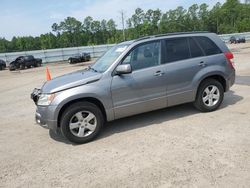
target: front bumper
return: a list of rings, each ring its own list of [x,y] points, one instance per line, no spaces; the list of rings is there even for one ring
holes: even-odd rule
[[[53,117],[55,106],[51,106],[45,107],[37,106],[35,117],[35,120],[37,124],[45,128],[47,128],[53,130],[55,132],[57,132],[58,128],[57,124],[57,120],[53,118]]]
[[[56,132],[58,128],[57,123],[57,116],[55,115],[56,107],[58,106],[51,106],[53,105],[45,106],[38,106],[37,103],[41,94],[41,89],[39,89],[35,88],[31,94],[31,99],[34,101],[37,106],[35,117],[35,119],[36,123],[45,128],[51,129],[52,130]]]

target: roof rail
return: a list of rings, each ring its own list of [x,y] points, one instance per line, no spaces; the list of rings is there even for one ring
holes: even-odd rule
[[[147,36],[142,37],[134,40],[134,42],[135,42],[147,39],[160,37],[169,36],[179,35],[188,34],[192,34],[207,33],[211,33],[207,31],[194,31],[192,32],[178,32],[168,33],[155,35]]]

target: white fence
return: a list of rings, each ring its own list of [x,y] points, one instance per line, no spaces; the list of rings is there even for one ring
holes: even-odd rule
[[[44,61],[42,62],[45,63],[55,62],[68,60],[69,57],[75,54],[85,52],[90,53],[92,58],[96,58],[100,57],[103,53],[113,46],[114,46],[114,44],[110,44],[110,45],[87,46],[78,47],[70,48],[62,48],[45,50],[27,51],[20,52],[6,53],[0,53],[0,59],[2,59],[6,61],[8,66],[8,64],[19,56],[26,55],[32,55],[36,58],[40,58]],[[245,32],[247,33],[241,33],[227,34],[219,35],[223,41],[228,42],[231,36],[238,35],[240,35],[245,36],[246,40],[250,40],[250,32]]]
[[[222,40],[226,42],[229,42],[230,37],[240,35],[240,36],[244,36],[247,41],[250,41],[250,32],[243,32],[245,33],[240,33],[226,34],[219,35]]]
[[[44,64],[45,63],[56,62],[60,61],[64,61],[68,60],[68,58],[75,54],[84,52],[89,53],[90,53],[92,58],[97,58],[101,56],[101,55],[113,46],[112,43],[111,45],[107,45],[89,46],[78,47],[68,48],[63,48],[53,49],[43,50],[27,51],[8,53],[0,53],[0,59],[2,59],[6,61],[7,65],[12,61],[16,59],[19,56],[28,55],[32,55],[36,58],[41,58]]]

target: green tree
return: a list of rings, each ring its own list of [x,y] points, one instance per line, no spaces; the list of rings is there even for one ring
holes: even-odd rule
[[[217,33],[219,32],[219,25],[223,20],[221,18],[221,3],[218,2],[211,10],[209,13],[209,18],[208,31],[211,31]]]
[[[200,21],[199,28],[201,30],[206,31],[208,30],[209,20],[209,12],[208,7],[210,7],[206,4],[204,3],[199,6],[198,16]]]
[[[57,42],[57,37],[51,33],[47,33],[49,34],[41,35],[40,34],[40,38],[41,48],[44,49],[49,49],[53,48],[58,47]]]
[[[115,21],[112,19],[111,19],[107,21],[107,30],[109,34],[108,43],[113,43],[118,42],[116,39],[116,33],[117,35],[116,30],[117,32]]]
[[[210,9],[209,9],[207,4],[192,4],[187,10],[180,6],[175,9],[162,13],[159,9],[142,10],[141,8],[137,8],[132,16],[126,20],[127,25],[126,34],[126,38],[129,40],[144,36],[162,33],[205,30],[218,33],[224,33],[243,32],[250,31],[250,5],[241,3],[237,0],[228,0],[223,4],[218,3]],[[82,22],[72,17],[68,17],[59,23],[53,23],[51,27],[53,33],[49,33],[43,34],[38,37],[33,37],[29,36],[23,37],[14,37],[9,41],[4,38],[0,38],[0,52],[5,52],[31,50],[42,49],[58,48],[100,44],[111,43],[115,43],[123,41],[122,30],[118,29],[114,19],[106,20],[95,20],[89,16],[82,20]]]
[[[92,37],[93,39],[91,27],[93,20],[93,18],[89,16],[85,18],[83,22],[83,29],[85,33],[86,31],[86,39],[88,42],[86,43],[90,44],[93,44]]]

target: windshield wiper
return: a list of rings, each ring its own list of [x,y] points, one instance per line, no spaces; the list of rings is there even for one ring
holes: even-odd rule
[[[87,70],[93,70],[94,72],[98,72],[98,71],[90,66],[88,66]]]

